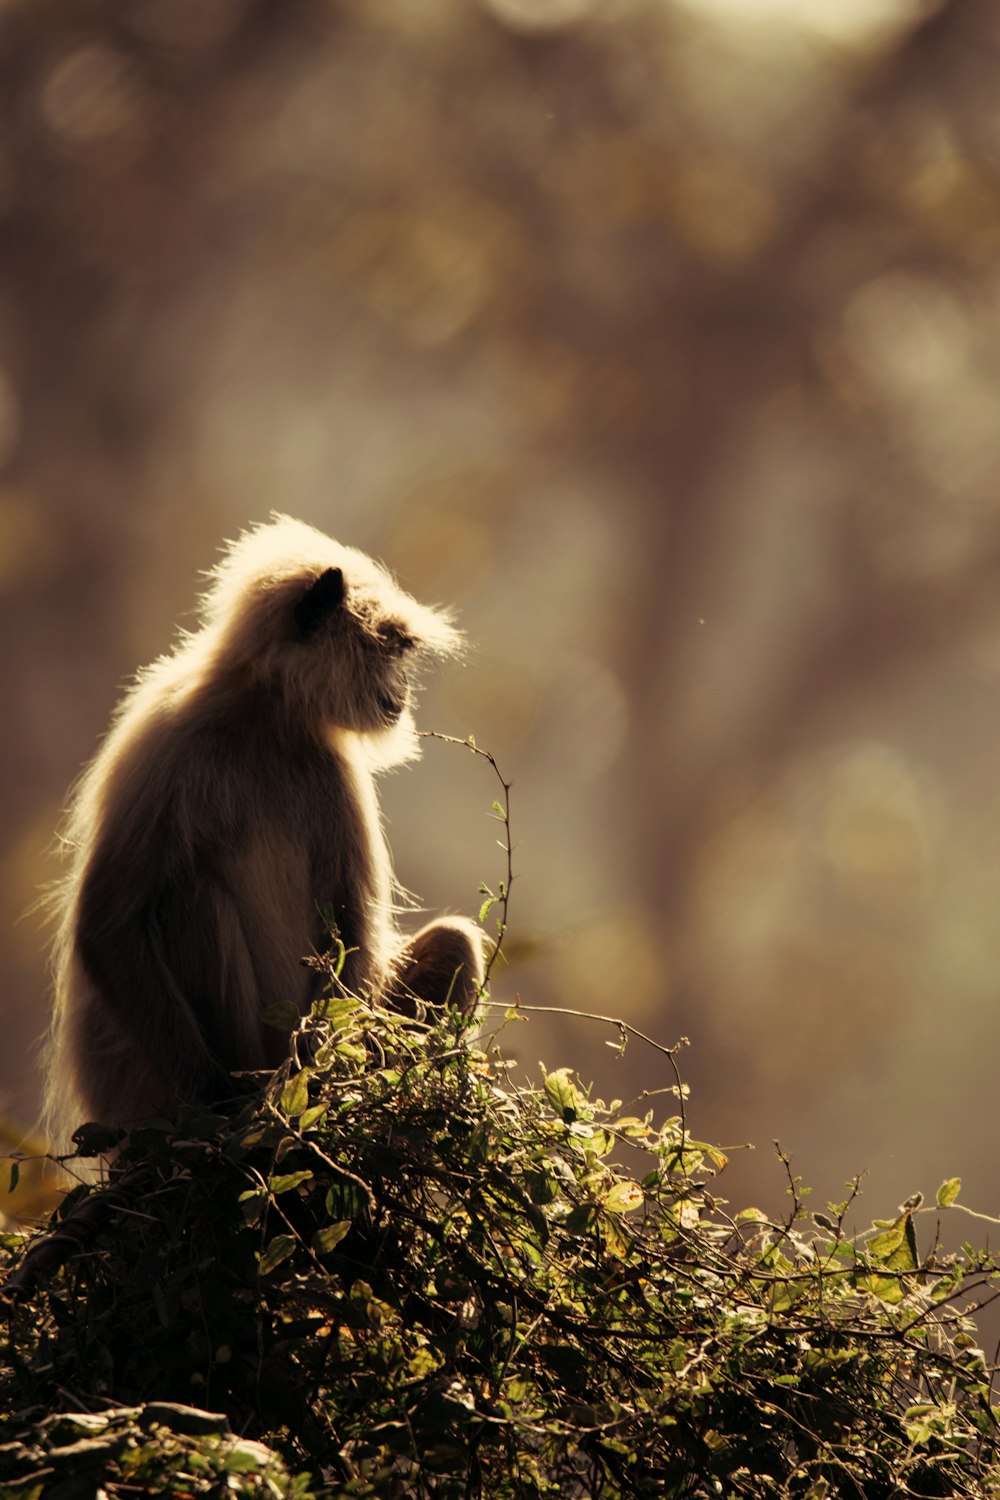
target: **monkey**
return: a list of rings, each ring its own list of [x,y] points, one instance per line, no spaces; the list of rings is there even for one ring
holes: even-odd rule
[[[110,730],[72,794],[63,839],[69,866],[55,893],[55,1006],[48,1047],[47,1118],[53,1136],[89,1120],[124,1129],[156,1114],[172,1117],[181,1103],[213,1105],[237,1091],[233,1075],[275,1069],[288,1055],[290,1026],[275,1019],[290,999],[303,1015],[321,991],[323,976],[307,960],[339,946],[342,989],[400,1009],[449,1001],[471,1014],[484,982],[482,930],[465,917],[440,917],[406,941],[397,923],[393,872],[375,787],[379,772],[415,758],[421,750],[413,716],[413,666],[457,651],[462,638],[447,611],[417,603],[377,561],[299,521],[278,513],[226,546],[201,600],[201,628],[179,635],[174,648],[137,674],[115,712]]]

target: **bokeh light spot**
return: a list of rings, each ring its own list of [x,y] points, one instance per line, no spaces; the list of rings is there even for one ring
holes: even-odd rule
[[[471,323],[494,294],[503,247],[497,240],[500,216],[465,202],[439,205],[434,213],[417,208],[359,214],[345,227],[331,248],[331,271],[353,283],[368,303],[385,321],[396,324],[407,338],[420,347],[444,344]]]
[[[45,81],[41,93],[42,114],[52,134],[65,143],[74,146],[101,143],[136,126],[142,116],[144,100],[142,86],[129,60],[108,46],[93,44],[77,48],[54,66]]]
[[[742,262],[758,251],[768,239],[776,222],[776,206],[765,188],[736,166],[720,159],[693,158],[677,164],[665,186],[667,218],[691,247],[710,260],[722,264]]]
[[[926,893],[931,838],[935,809],[930,788],[901,756],[888,746],[874,743],[854,746],[836,762],[825,787],[824,840],[826,854],[843,889],[868,903],[883,906],[907,905]]]
[[[888,40],[938,7],[927,0],[687,0],[688,9],[732,22],[770,28],[778,35],[784,29],[792,28],[812,33],[831,42],[862,44]]]
[[[551,960],[560,1003],[581,1009],[604,1012],[610,1009],[634,1017],[666,1009],[670,983],[668,960],[662,942],[639,910],[623,909],[594,915],[588,922],[560,937]]]
[[[22,419],[21,403],[17,392],[12,382],[4,370],[0,366],[0,467],[7,463],[14,451],[20,438]]]
[[[560,739],[566,747],[563,763],[566,777],[578,781],[592,780],[608,769],[618,757],[624,745],[628,728],[628,702],[620,681],[608,666],[591,656],[576,653],[555,662],[556,673],[546,696],[548,710],[560,726]]]
[[[843,323],[851,350],[875,387],[891,395],[938,387],[959,373],[967,357],[970,332],[968,318],[952,292],[929,277],[906,272],[890,272],[868,283],[850,300]]]
[[[221,44],[234,32],[247,11],[247,0],[140,0],[132,8],[129,18],[130,26],[145,39],[161,46],[186,50],[204,49]]]
[[[606,0],[480,0],[483,8],[503,24],[518,32],[527,33],[543,33],[563,30],[590,19],[604,10]]]
[[[389,562],[420,596],[430,599],[462,601],[478,593],[492,569],[498,518],[502,499],[488,473],[458,470],[413,490],[401,506],[387,537],[386,550]]]
[[[58,531],[46,526],[42,510],[37,497],[14,489],[0,489],[0,592],[6,593],[44,581],[58,568],[63,552]]]
[[[712,946],[719,945],[736,954],[752,954],[767,946],[784,928],[802,896],[807,865],[805,843],[787,810],[760,796],[748,806],[723,819],[705,838],[698,854],[695,883],[696,905]]]
[[[454,673],[448,682],[448,694],[461,724],[474,725],[477,741],[502,754],[525,739],[535,725],[542,701],[540,686],[523,663],[476,653],[474,670]]]

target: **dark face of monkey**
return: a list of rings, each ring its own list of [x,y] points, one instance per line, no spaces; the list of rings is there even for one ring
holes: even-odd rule
[[[212,575],[213,583],[203,602],[205,652],[212,656],[205,675],[213,682],[226,679],[237,694],[250,684],[259,684],[287,722],[320,734],[341,728],[370,738],[370,750],[382,765],[393,764],[412,755],[413,726],[410,712],[414,667],[423,658],[456,652],[461,639],[445,612],[421,604],[400,588],[385,568],[361,552],[338,544],[310,528],[278,516],[274,525],[253,530],[233,546]]]
[[[416,634],[417,622],[403,618],[409,599],[399,594],[400,616],[387,616],[384,590],[366,589],[363,580],[348,585],[341,568],[328,568],[308,586],[294,607],[296,636],[304,670],[314,684],[315,700],[328,724],[366,734],[391,729],[411,706],[410,668],[421,643]]]

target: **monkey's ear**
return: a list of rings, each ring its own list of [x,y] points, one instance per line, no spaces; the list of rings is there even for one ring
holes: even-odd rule
[[[345,594],[343,575],[341,568],[329,568],[323,572],[305,592],[295,607],[295,619],[300,639],[307,640],[314,636],[325,618],[342,604]]]

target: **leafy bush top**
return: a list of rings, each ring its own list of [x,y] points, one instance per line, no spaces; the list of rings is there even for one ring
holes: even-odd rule
[[[791,1176],[788,1220],[773,1224],[754,1208],[730,1217],[714,1188],[723,1153],[689,1135],[682,1091],[672,1070],[666,1091],[675,1111],[662,1121],[589,1096],[566,1068],[545,1072],[538,1087],[515,1085],[496,1045],[480,1048],[455,1014],[419,1025],[349,998],[325,1001],[295,1035],[294,1059],[237,1116],[195,1116],[135,1135],[100,1188],[81,1186],[64,1201],[51,1237],[23,1256],[11,1286],[0,1439],[38,1445],[38,1413],[72,1396],[91,1412],[173,1400],[225,1412],[234,1430],[272,1445],[310,1487],[334,1496],[423,1497],[762,1497],[1000,1496],[1000,1458],[990,1372],[959,1302],[995,1274],[989,1256],[918,1250],[915,1202],[853,1239],[843,1227],[853,1197],[810,1216]],[[945,1208],[958,1192],[952,1182],[939,1195]],[[91,1131],[86,1150],[109,1144]]]

